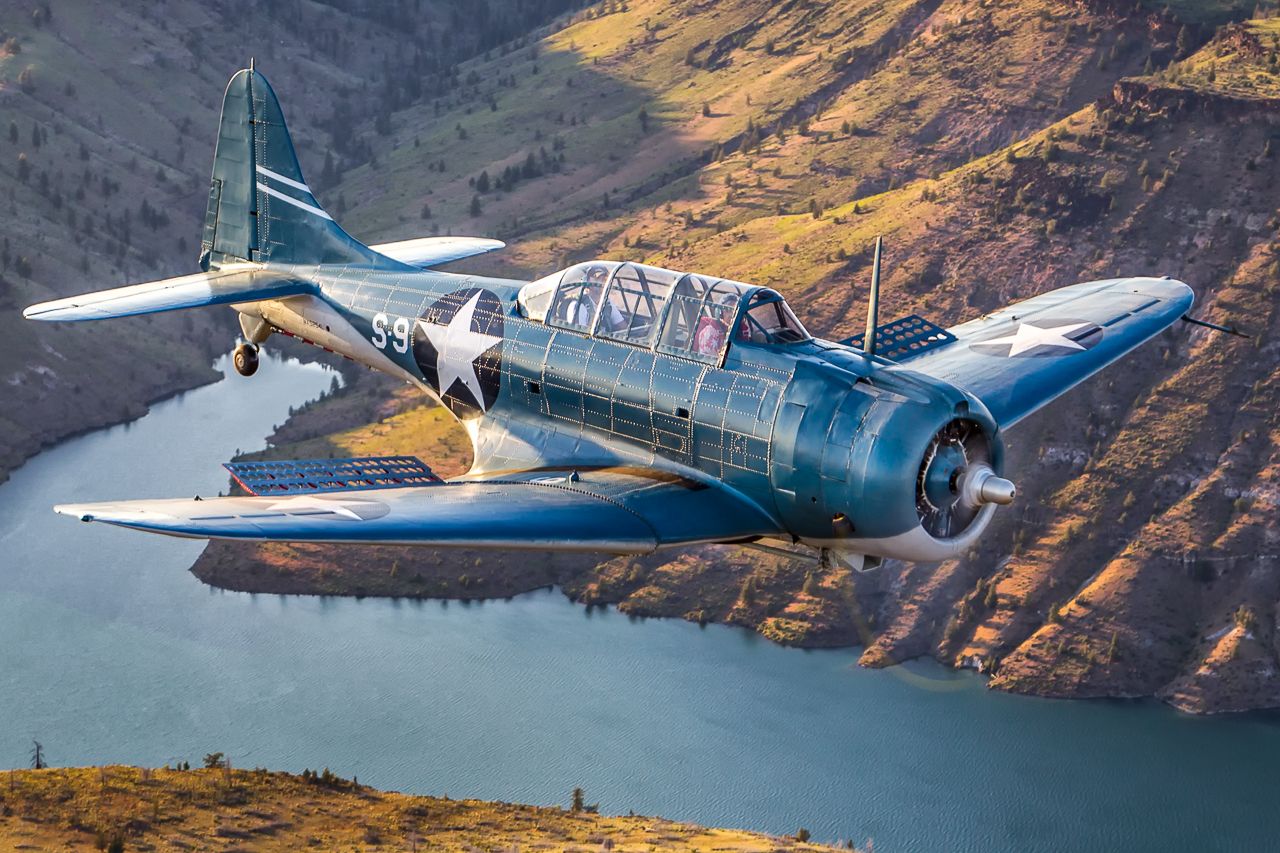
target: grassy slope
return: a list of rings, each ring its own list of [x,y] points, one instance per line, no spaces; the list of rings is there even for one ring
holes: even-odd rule
[[[128,850],[233,849],[261,853],[309,848],[348,851],[406,850],[461,851],[530,848],[552,850],[590,849],[700,851],[819,851],[833,848],[749,832],[706,828],[649,817],[615,817],[514,804],[413,796],[380,791],[341,780],[326,786],[284,772],[204,770],[180,771],[116,767],[9,771],[0,787],[0,845],[8,849],[57,849],[92,850],[101,838],[103,846],[119,834]]]
[[[51,20],[35,18],[32,9],[46,4],[0,2],[0,241],[0,479],[26,456],[66,435],[143,413],[146,401],[215,378],[208,366],[211,355],[229,349],[235,333],[230,311],[215,309],[97,324],[49,325],[24,321],[19,309],[38,300],[195,271],[221,96],[227,78],[253,56],[280,92],[306,171],[317,180],[330,139],[323,126],[341,103],[347,105],[352,122],[365,125],[382,97],[370,97],[371,85],[384,86],[386,64],[404,63],[418,49],[430,51],[444,29],[460,51],[477,37],[473,15],[454,22],[449,0],[417,4],[408,27],[391,22],[392,4],[380,4],[377,15],[353,16],[333,6],[307,1],[209,4],[180,0],[158,4],[136,1],[112,4],[109,15],[93,4],[53,3]],[[143,202],[167,215],[167,224],[149,225],[140,219]],[[491,20],[500,20],[515,3],[493,2]],[[31,168],[25,182],[18,173],[22,157]],[[11,122],[17,129],[17,142],[9,140]],[[18,258],[26,258],[32,269],[26,274]],[[37,147],[32,127],[41,131]]]
[[[881,664],[920,654],[1000,665],[997,687],[1065,695],[1162,695],[1195,711],[1276,705],[1276,589],[1270,572],[1277,546],[1274,307],[1277,278],[1271,114],[1275,111],[1274,20],[1230,30],[1198,53],[1149,78],[1125,77],[1152,56],[1161,66],[1174,57],[1176,25],[1156,16],[1117,18],[1050,3],[1003,6],[968,3],[793,6],[766,18],[749,5],[663,8],[639,2],[623,13],[579,20],[545,40],[535,76],[528,61],[476,66],[482,81],[514,70],[517,86],[492,114],[443,103],[440,119],[412,109],[396,117],[397,133],[417,135],[419,148],[472,176],[521,160],[534,142],[566,133],[567,172],[485,196],[481,221],[467,221],[467,185],[413,172],[410,145],[382,156],[403,196],[379,200],[380,172],[359,170],[343,185],[362,213],[392,233],[422,228],[398,218],[424,200],[455,230],[511,229],[522,239],[500,262],[504,271],[533,273],[585,252],[633,257],[774,283],[790,294],[814,329],[833,336],[856,327],[857,281],[865,280],[867,243],[876,232],[891,236],[887,299],[903,311],[924,310],[946,322],[1077,279],[1138,271],[1170,272],[1197,285],[1201,317],[1245,323],[1257,334],[1252,342],[1178,329],[1010,436],[1011,457],[1026,496],[967,560],[856,579],[831,574],[805,586],[804,570],[724,549],[607,564],[563,579],[571,594],[631,610],[739,622],[791,643],[866,642],[868,663]],[[823,106],[800,137],[793,117],[755,151],[706,162],[696,158],[753,124],[770,127],[795,103]],[[713,69],[687,65],[704,61],[712,34],[743,33]],[[562,111],[591,119],[570,133],[555,120]],[[640,104],[654,120],[649,135],[637,134]],[[847,48],[854,55],[841,74],[829,59]],[[759,588],[749,605],[739,593],[749,575]],[[818,218],[802,211],[811,197],[825,209]],[[598,209],[606,190],[618,209]]]

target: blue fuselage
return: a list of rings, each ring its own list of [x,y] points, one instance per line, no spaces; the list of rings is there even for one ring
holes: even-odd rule
[[[796,539],[811,542],[875,542],[905,535],[919,526],[916,504],[917,469],[933,435],[953,418],[973,419],[994,437],[995,427],[979,401],[950,385],[874,361],[859,350],[816,339],[784,345],[730,344],[721,364],[714,365],[526,319],[516,303],[523,282],[426,271],[406,273],[320,267],[305,272],[318,286],[318,295],[261,304],[260,315],[278,329],[413,381],[442,401],[467,428],[476,450],[472,474],[537,469],[542,458],[573,459],[583,466],[639,465],[721,482],[751,501]],[[496,341],[463,381],[454,382],[438,345],[461,310],[471,310],[468,332]],[[322,301],[349,327],[341,332],[319,316],[327,310],[313,302]]]

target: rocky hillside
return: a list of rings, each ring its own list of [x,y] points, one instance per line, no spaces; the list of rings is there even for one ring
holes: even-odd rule
[[[391,234],[431,227],[503,233],[519,242],[494,263],[507,272],[532,274],[587,254],[630,257],[774,284],[788,293],[814,331],[834,338],[857,329],[874,234],[889,237],[885,301],[901,312],[920,311],[945,323],[1075,280],[1129,273],[1173,274],[1197,288],[1199,316],[1245,327],[1249,340],[1180,327],[1010,434],[1010,462],[1023,491],[1017,508],[1002,515],[979,551],[942,566],[904,566],[853,579],[728,549],[557,568],[511,582],[501,559],[320,551],[311,558],[329,567],[329,591],[342,591],[342,566],[432,563],[430,589],[394,588],[394,594],[484,595],[555,580],[586,601],[617,602],[627,611],[742,623],[787,643],[867,645],[864,664],[883,665],[923,654],[989,671],[995,688],[1064,696],[1159,696],[1193,712],[1280,705],[1277,566],[1276,296],[1280,289],[1276,202],[1280,22],[1267,18],[1212,31],[1166,13],[1095,3],[791,3],[770,14],[766,4],[631,3],[593,6],[511,60],[465,65],[472,89],[397,113],[376,164],[354,170],[340,186],[354,208]],[[197,569],[229,585],[273,589],[272,571],[247,580],[243,569],[261,559],[219,545]],[[421,158],[463,168],[466,181],[411,168]],[[276,567],[298,564],[293,590],[308,586],[307,560],[274,560]],[[363,433],[387,442],[394,418]],[[321,440],[348,448],[359,430]]]
[[[1197,288],[1197,315],[1246,328],[1248,341],[1181,327],[1024,424],[1009,437],[1010,463],[1023,495],[973,554],[943,566],[902,566],[857,579],[725,548],[593,565],[547,558],[512,582],[507,559],[484,554],[211,548],[198,571],[228,587],[484,596],[557,581],[584,601],[615,602],[627,610],[747,624],[782,642],[865,645],[870,666],[922,655],[986,669],[1000,689],[1070,696],[1159,695],[1189,710],[1220,711],[1279,705],[1276,473],[1276,193],[1280,26],[1263,3],[1260,20],[1218,27],[1255,4],[1089,0],[792,0],[788,3],[608,0],[561,14],[554,4],[489,4],[490,15],[465,15],[452,3],[391,6],[375,20],[342,4],[274,3],[236,44],[201,37],[251,13],[241,5],[168,3],[128,7],[107,24],[73,6],[7,11],[0,69],[0,174],[10,189],[1,297],[13,305],[93,285],[166,275],[190,265],[221,83],[251,50],[280,93],[312,181],[344,223],[369,240],[448,232],[498,234],[513,246],[469,268],[532,277],[584,256],[625,257],[767,283],[786,292],[815,333],[838,338],[859,329],[873,235],[888,236],[885,309],[953,323],[1017,298],[1084,279],[1129,273],[1173,274]],[[64,433],[135,412],[139,401],[198,380],[232,333],[199,316],[77,328],[26,325],[0,315],[4,450],[12,461]],[[383,388],[360,383],[282,430],[279,453],[400,446],[448,466],[465,466],[465,444],[443,419],[404,400],[379,412]],[[468,34],[448,59],[438,36],[454,24]]]
[[[236,850],[257,853],[306,849],[357,851],[426,850],[458,853],[462,851],[515,849],[648,851],[652,850],[816,853],[836,848],[743,831],[706,828],[649,817],[601,815],[584,802],[579,810],[408,795],[376,790],[324,771],[304,771],[302,776],[263,770],[200,769],[186,770],[112,767],[7,771],[0,787],[0,845],[9,850]],[[566,806],[572,805],[573,792],[566,791]]]
[[[447,88],[457,61],[528,35],[559,11],[579,5],[571,0],[491,0],[476,14],[473,4],[451,0],[405,0],[379,4],[176,0],[113,3],[109,15],[92,3],[0,0],[0,308],[0,477],[38,449],[70,434],[142,414],[148,401],[215,378],[208,365],[213,354],[229,350],[237,333],[230,311],[217,309],[89,325],[45,325],[23,321],[19,310],[34,301],[195,271],[223,87],[230,75],[253,58],[287,96],[288,116],[315,185],[332,186],[350,166],[369,159],[372,139],[388,131],[389,110]]]

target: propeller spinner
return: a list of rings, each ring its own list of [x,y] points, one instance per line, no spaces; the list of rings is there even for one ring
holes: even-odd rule
[[[990,443],[981,426],[972,420],[954,419],[934,435],[924,455],[917,478],[917,509],[921,524],[933,537],[950,538],[961,534],[975,519],[982,508],[988,504],[1008,505],[1015,499],[1016,487],[1012,482],[996,475],[991,465],[992,459]]]

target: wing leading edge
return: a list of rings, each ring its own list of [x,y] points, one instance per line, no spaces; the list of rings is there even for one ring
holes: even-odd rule
[[[123,317],[210,305],[241,303],[316,292],[316,286],[308,281],[261,270],[258,266],[244,265],[99,291],[36,304],[25,308],[22,314],[28,319],[46,321],[82,321]]]
[[[433,546],[604,552],[626,554],[647,553],[664,546],[751,538],[777,532],[777,524],[749,501],[726,488],[651,469],[613,467],[589,470],[545,470],[491,474],[485,479],[464,480],[416,487],[266,496],[128,501],[56,506],[55,511],[87,521],[98,521],[144,531],[182,537],[271,541],[429,545]]]
[[[1128,278],[1090,282],[1058,289],[1009,306],[948,330],[957,340],[912,358],[904,368],[951,382],[970,391],[984,403],[1003,429],[1027,416],[1169,327],[1190,309],[1195,297],[1188,285],[1172,279]]]

